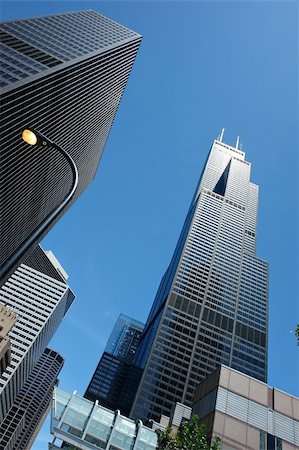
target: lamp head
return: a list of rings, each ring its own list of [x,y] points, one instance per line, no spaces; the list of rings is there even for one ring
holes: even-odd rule
[[[35,130],[30,127],[22,131],[22,138],[24,141],[30,145],[40,145],[44,146],[51,145],[52,143],[49,139],[44,136],[39,132]]]
[[[31,145],[36,145],[38,141],[38,137],[35,133],[35,132],[29,129],[24,129],[22,133],[22,139],[27,143]]]

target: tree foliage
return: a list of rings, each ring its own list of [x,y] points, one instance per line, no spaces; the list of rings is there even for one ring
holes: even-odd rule
[[[164,431],[158,430],[159,439],[158,440],[159,444],[158,449],[161,450],[220,450],[220,438],[214,438],[210,446],[207,441],[206,429],[205,425],[199,425],[198,416],[193,415],[190,421],[187,421],[183,423],[175,435],[172,433],[170,425]]]
[[[294,332],[296,337],[297,337],[297,345],[299,345],[299,323],[297,323],[296,328]]]

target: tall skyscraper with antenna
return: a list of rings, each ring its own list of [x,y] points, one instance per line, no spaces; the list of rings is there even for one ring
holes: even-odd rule
[[[250,181],[251,165],[245,158],[245,153],[238,148],[222,143],[223,130],[220,137],[214,141],[206,164],[195,192],[172,259],[161,282],[148,318],[134,361],[135,366],[140,369],[140,381],[131,412],[132,417],[143,419],[150,418],[158,420],[161,414],[169,416],[174,402],[180,402],[191,407],[195,387],[221,363],[234,368],[262,381],[267,381],[268,271],[268,263],[256,256],[256,237],[258,198],[258,186]]]

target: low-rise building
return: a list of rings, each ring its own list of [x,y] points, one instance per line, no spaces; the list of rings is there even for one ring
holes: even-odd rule
[[[70,394],[56,387],[54,391],[51,424],[51,432],[54,436],[53,442],[49,444],[49,449],[53,450],[61,447],[60,444],[56,444],[56,439],[64,442],[63,448],[67,449],[96,450],[100,449],[115,450],[152,450],[157,449],[158,437],[156,433],[151,429],[143,425],[141,421],[136,422],[126,417],[121,415],[119,411],[113,411],[99,405],[97,401],[92,402],[74,393]]]
[[[208,437],[217,436],[221,437],[221,449],[226,450],[294,450],[299,448],[299,399],[291,395],[281,391],[253,378],[228,367],[222,365],[198,386],[195,392],[192,412],[198,415],[201,422],[206,424]]]

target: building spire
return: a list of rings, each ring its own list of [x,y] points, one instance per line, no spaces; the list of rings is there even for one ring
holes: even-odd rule
[[[219,141],[222,142],[223,137],[225,129],[223,127],[222,129],[219,137]]]
[[[236,149],[239,149],[239,144],[240,138],[241,137],[237,136],[236,147]]]

